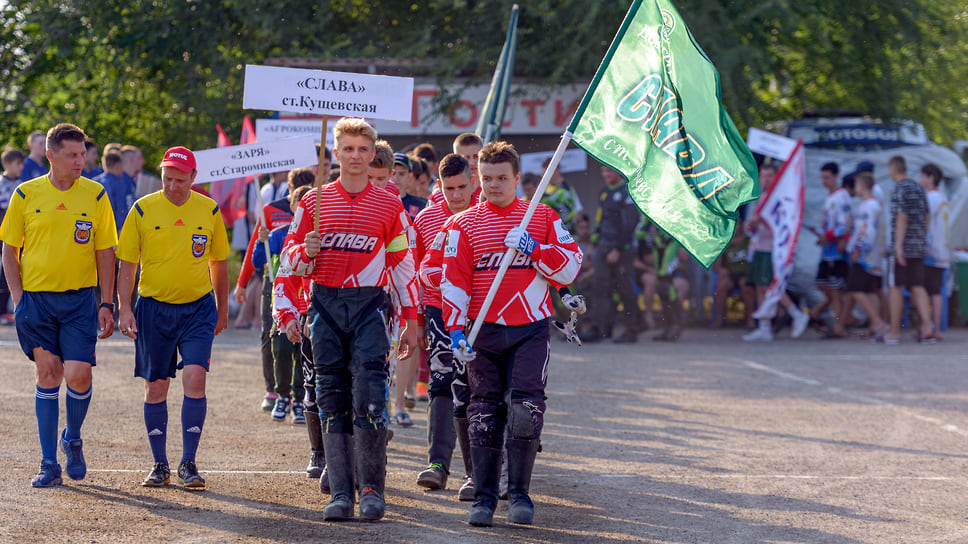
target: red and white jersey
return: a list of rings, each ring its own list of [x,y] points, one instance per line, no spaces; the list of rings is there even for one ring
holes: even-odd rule
[[[428,208],[432,205],[441,203],[445,201],[443,193],[437,185],[429,198]],[[479,185],[471,195],[470,201],[472,206],[482,202],[482,189]]]
[[[397,186],[392,180],[388,180],[386,185],[384,189],[393,195],[398,198],[400,197],[400,192]]]
[[[416,234],[414,253],[416,263],[418,263],[418,275],[420,283],[421,305],[441,308],[442,302],[439,287],[442,270],[442,251],[444,235],[442,229],[447,219],[453,215],[445,201],[440,203],[431,205],[420,212],[414,220],[414,227]],[[426,255],[432,247],[436,247],[439,256],[435,263],[426,263],[428,270],[425,270]],[[435,281],[424,280],[427,274],[435,275]]]
[[[425,291],[431,290],[438,291],[438,297],[443,277],[443,267],[444,245],[447,235],[447,231],[451,229],[457,215],[452,215],[446,219],[444,225],[432,241],[418,267],[419,271],[419,280]],[[442,308],[442,299],[440,302],[441,306],[436,307]]]
[[[308,191],[299,203],[283,252],[289,258],[294,275],[309,276],[319,285],[337,288],[370,287],[389,287],[391,294],[399,304],[406,319],[416,318],[416,307],[418,300],[414,261],[411,253],[408,233],[410,222],[398,198],[370,184],[360,193],[349,194],[338,180],[322,188],[320,197],[319,232],[321,239],[321,251],[312,259],[306,256],[304,241],[306,234],[312,231],[316,197],[316,191]]]
[[[293,214],[287,202],[282,208],[277,205],[281,201],[274,201],[264,205],[263,212],[270,231],[282,226],[289,225],[293,218]],[[252,256],[255,245],[258,241],[259,227],[254,228],[247,246],[247,250],[243,259],[239,276],[236,284],[244,289],[250,280],[252,275],[255,271],[252,261]],[[261,224],[261,216],[258,223]]]
[[[505,209],[486,202],[456,215],[448,224],[443,252],[442,307],[446,327],[451,331],[465,326],[467,319],[477,319],[484,300],[507,250],[504,240],[510,230],[521,223],[530,203],[517,199]],[[514,326],[536,322],[551,316],[552,306],[548,286],[549,282],[556,288],[570,284],[575,278],[580,268],[583,255],[570,233],[563,227],[556,211],[544,204],[538,204],[527,230],[537,245],[530,257],[516,252],[493,302],[484,318],[484,322]]]
[[[272,315],[274,321],[279,329],[284,329],[290,320],[298,320],[300,315],[304,315],[308,312],[311,281],[306,277],[292,274],[292,264],[289,259],[289,255],[285,251],[281,256],[281,261],[275,277],[273,288]]]

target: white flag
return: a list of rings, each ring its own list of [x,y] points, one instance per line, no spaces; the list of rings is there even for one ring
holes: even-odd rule
[[[797,142],[790,156],[782,167],[767,195],[761,202],[756,211],[759,216],[773,232],[774,238],[772,253],[773,279],[765,295],[764,300],[754,315],[756,319],[771,319],[775,316],[777,304],[784,292],[793,268],[793,259],[803,213],[805,169],[805,155],[801,140]]]

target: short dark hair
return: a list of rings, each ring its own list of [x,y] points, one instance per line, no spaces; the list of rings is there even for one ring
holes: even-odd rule
[[[411,167],[410,169],[412,174],[415,179],[424,174],[429,174],[429,168],[426,162],[422,159],[418,157],[412,156],[410,157]]]
[[[289,171],[287,180],[293,191],[296,189],[314,184],[315,176],[311,168],[298,168]]]
[[[5,164],[9,164],[13,162],[18,161],[23,162],[25,158],[24,153],[18,149],[14,148],[7,148],[0,156],[0,163]]]
[[[33,130],[29,135],[27,139],[27,146],[29,147],[33,140],[38,136],[42,137],[46,136],[44,132],[40,130]]]
[[[66,123],[61,123],[51,128],[47,133],[46,138],[46,148],[56,151],[60,150],[64,141],[75,141],[83,143],[86,141],[86,136],[80,128],[72,124]]]
[[[498,141],[489,143],[483,147],[479,155],[479,163],[493,164],[510,163],[512,167],[512,173],[516,175],[519,173],[519,157],[518,153],[512,144],[504,141]]]
[[[104,155],[103,159],[105,167],[109,168],[113,167],[122,162],[122,154],[113,151]]]
[[[521,179],[521,185],[527,185],[532,184],[536,186],[540,183],[540,177],[536,174],[529,172],[524,174]]]
[[[874,183],[875,183],[873,175],[869,172],[860,172],[854,176],[855,182],[856,185],[865,187],[869,191],[873,189]]]
[[[856,174],[848,174],[843,177],[841,186],[851,191],[855,190],[854,189],[856,184]]]
[[[438,156],[434,147],[429,143],[422,143],[413,150],[413,155],[418,157],[426,161],[431,164],[434,164],[438,162]]]
[[[441,179],[462,174],[469,176],[471,175],[470,165],[466,159],[459,155],[452,153],[443,157],[439,164],[438,172]]]
[[[903,156],[899,155],[893,155],[888,161],[888,166],[896,169],[900,172],[906,173],[907,171],[906,162]]]
[[[323,156],[327,159],[332,160],[331,150],[327,147],[328,148],[323,149]],[[316,154],[317,158],[319,156],[321,148],[321,144],[315,144]]]
[[[380,168],[393,169],[394,153],[392,147],[384,140],[379,140],[374,145],[374,149],[375,151],[373,160],[370,162],[369,166],[375,168]]]
[[[936,164],[932,163],[928,163],[923,166],[921,170],[922,174],[926,175],[932,178],[933,182],[933,187],[938,187],[943,177],[943,174],[941,170]]]
[[[299,186],[294,189],[292,195],[296,200],[296,202],[300,202],[305,193],[309,191],[313,188],[305,185],[303,186]]]
[[[98,146],[97,146],[96,142],[88,138],[85,142],[85,150],[88,151],[92,149],[96,151]]]
[[[827,162],[821,167],[821,171],[826,171],[831,173],[835,176],[839,175],[839,167],[837,163],[833,162]]]
[[[456,137],[453,143],[453,146],[455,153],[458,146],[474,145],[475,144],[483,147],[483,141],[477,134],[473,133],[463,133]]]

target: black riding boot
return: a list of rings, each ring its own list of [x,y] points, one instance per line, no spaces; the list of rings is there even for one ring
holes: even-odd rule
[[[430,401],[428,423],[429,466],[417,476],[417,485],[431,489],[444,489],[448,478],[451,461],[456,438],[456,429],[452,423],[453,415],[453,402],[451,398],[442,396],[436,396]]]
[[[340,521],[352,519],[354,515],[353,507],[354,489],[353,435],[341,433],[323,433],[323,440],[326,459],[326,464],[331,492],[331,500],[324,510],[324,519],[328,521]]]
[[[359,469],[360,515],[364,520],[378,520],[383,517],[385,510],[384,490],[385,486],[387,454],[386,456],[387,434],[387,429],[357,429],[355,431],[356,441],[357,465]]]
[[[311,458],[306,470],[308,477],[313,478],[320,478],[324,472],[325,466],[325,458],[320,419],[318,413],[318,407],[313,409],[307,409],[305,412],[307,427],[311,449]]]
[[[508,518],[510,522],[521,524],[531,524],[533,520],[534,505],[529,496],[529,490],[532,472],[539,445],[539,440],[525,440],[508,438],[506,446],[508,454],[508,507],[509,511]]]
[[[493,516],[498,500],[498,489],[502,455],[502,450],[497,448],[472,447],[471,452],[474,474],[474,489],[475,493],[474,502],[469,513],[469,524],[476,526],[491,526],[493,522]]]

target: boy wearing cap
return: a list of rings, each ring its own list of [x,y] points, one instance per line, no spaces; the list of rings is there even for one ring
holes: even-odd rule
[[[35,364],[36,376],[35,408],[43,457],[39,472],[30,483],[35,487],[48,487],[62,484],[61,467],[57,462],[59,393],[61,382],[67,383],[66,403],[67,423],[58,443],[66,455],[65,471],[70,478],[80,481],[86,474],[80,431],[91,400],[92,368],[95,364],[96,328],[100,338],[107,338],[113,333],[114,249],[117,239],[113,214],[103,187],[81,175],[84,164],[85,133],[74,125],[63,123],[51,128],[47,134],[45,154],[51,165],[50,173],[21,184],[14,192],[0,230],[3,267],[15,308],[15,319],[19,341],[24,352]],[[97,307],[96,287],[99,283],[102,303]]]
[[[155,465],[141,484],[147,488],[169,484],[170,472],[166,450],[168,411],[166,398],[171,380],[181,368],[184,396],[181,413],[183,452],[177,474],[179,483],[189,489],[204,489],[206,481],[198,474],[195,457],[207,411],[205,385],[214,337],[227,327],[228,278],[225,259],[229,252],[227,236],[217,204],[211,199],[191,190],[197,172],[194,154],[185,147],[173,147],[167,151],[161,164],[162,190],[145,196],[137,201],[122,228],[117,254],[121,262],[118,282],[120,314],[119,325],[122,334],[136,340],[135,376],[145,379],[144,419]],[[141,265],[137,302],[132,310],[131,295],[139,260]],[[177,362],[177,352],[183,359]]]
[[[412,221],[420,211],[426,207],[427,200],[410,193],[414,183],[414,177],[412,171],[412,159],[404,153],[398,152],[394,154],[393,172],[391,178],[396,185],[400,192],[400,198],[405,210],[411,221]]]

